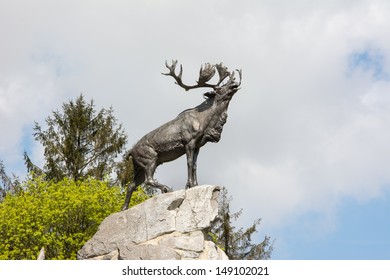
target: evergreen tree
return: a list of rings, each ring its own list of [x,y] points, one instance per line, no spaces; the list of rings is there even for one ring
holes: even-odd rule
[[[4,199],[7,194],[10,193],[12,194],[18,192],[21,188],[19,179],[14,175],[13,174],[13,178],[9,177],[5,171],[5,167],[2,160],[0,160],[0,180],[3,184],[0,184],[0,202]]]
[[[91,176],[101,181],[105,176],[110,175],[115,166],[114,160],[118,154],[122,152],[127,141],[127,137],[124,132],[121,125],[117,126],[117,121],[113,115],[113,109],[103,109],[96,113],[95,105],[92,99],[88,104],[82,94],[74,101],[70,100],[68,103],[64,103],[62,107],[62,112],[58,111],[53,111],[53,116],[47,118],[46,121],[47,128],[45,130],[35,121],[34,134],[35,140],[39,141],[44,147],[44,154],[46,162],[42,170],[33,164],[27,154],[24,155],[25,160],[28,170],[37,174],[44,173],[47,180],[51,180],[60,181],[65,177],[77,180],[83,179]]]
[[[0,162],[0,178],[2,182],[2,185],[0,185],[0,202],[3,200],[6,195],[7,191],[11,186],[12,188],[12,183],[8,177],[5,171],[5,168],[3,163],[1,159]]]
[[[260,225],[261,219],[255,220],[252,226],[244,230],[243,228],[236,230],[232,223],[242,215],[242,209],[235,213],[230,213],[230,203],[232,198],[227,196],[227,192],[226,188],[223,188],[220,195],[219,206],[219,211],[218,218],[213,223],[211,229],[210,234],[214,242],[225,251],[226,255],[232,260],[255,260],[270,259],[273,247],[269,236],[265,236],[264,240],[257,244],[252,242],[252,235],[257,232],[257,227]]]

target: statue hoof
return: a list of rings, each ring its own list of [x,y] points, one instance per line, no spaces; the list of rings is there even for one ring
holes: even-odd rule
[[[164,187],[163,188],[162,192],[165,193],[166,193],[174,191],[170,188],[166,186]]]

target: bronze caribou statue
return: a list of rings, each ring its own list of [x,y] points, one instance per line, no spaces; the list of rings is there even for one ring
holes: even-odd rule
[[[136,143],[126,156],[127,161],[132,159],[134,170],[134,181],[128,187],[125,202],[121,210],[127,209],[133,192],[137,186],[143,183],[151,187],[159,188],[162,192],[168,192],[172,190],[168,187],[158,182],[153,178],[156,168],[163,163],[172,161],[185,154],[187,158],[188,176],[186,188],[190,188],[197,185],[197,159],[200,148],[208,142],[218,142],[221,137],[222,130],[227,118],[227,110],[230,102],[235,93],[240,89],[242,74],[241,70],[236,70],[239,75],[239,83],[235,78],[235,71],[229,72],[227,68],[222,65],[222,63],[213,65],[206,63],[204,67],[201,67],[199,77],[197,84],[191,86],[185,85],[182,81],[182,77],[183,69],[181,64],[178,76],[176,70],[177,61],[172,61],[172,65],[165,64],[170,72],[162,74],[173,77],[178,85],[187,91],[196,88],[210,88],[213,90],[204,94],[206,100],[195,108],[186,110],[181,113],[174,119],[168,122],[147,134]],[[216,84],[209,83],[214,76],[217,70],[219,79]]]

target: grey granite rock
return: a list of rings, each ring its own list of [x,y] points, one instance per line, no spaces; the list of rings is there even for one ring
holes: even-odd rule
[[[212,221],[218,216],[218,202],[219,186],[204,185],[185,190],[181,190],[165,194],[161,194],[149,199],[142,203],[127,210],[110,215],[102,222],[96,233],[82,248],[78,253],[78,259],[134,259],[153,260],[162,259],[166,260],[183,259],[227,259],[226,254],[207,238],[207,231]]]

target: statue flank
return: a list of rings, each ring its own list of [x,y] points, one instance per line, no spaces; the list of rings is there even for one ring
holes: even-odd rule
[[[158,188],[163,192],[170,192],[170,188],[156,181],[153,177],[155,170],[160,164],[174,160],[185,154],[187,155],[188,178],[186,188],[190,188],[194,186],[198,185],[196,171],[196,166],[197,158],[200,148],[208,142],[218,142],[221,137],[222,130],[227,118],[227,110],[230,102],[234,94],[240,89],[241,79],[241,70],[238,71],[240,81],[236,82],[234,72],[230,72],[222,64],[210,65],[208,62],[203,69],[201,66],[199,78],[196,85],[191,86],[185,85],[182,81],[182,76],[183,70],[181,65],[179,75],[175,73],[177,61],[173,61],[171,67],[166,63],[169,73],[163,74],[173,77],[178,85],[187,90],[198,88],[211,88],[214,90],[204,94],[206,100],[195,108],[186,110],[181,113],[174,119],[147,134],[137,142],[127,155],[128,160],[132,159],[134,167],[134,182],[129,184],[123,210],[127,209],[133,192],[137,186],[143,183],[152,187]],[[219,80],[217,84],[209,84],[208,82],[212,79],[217,69]]]

